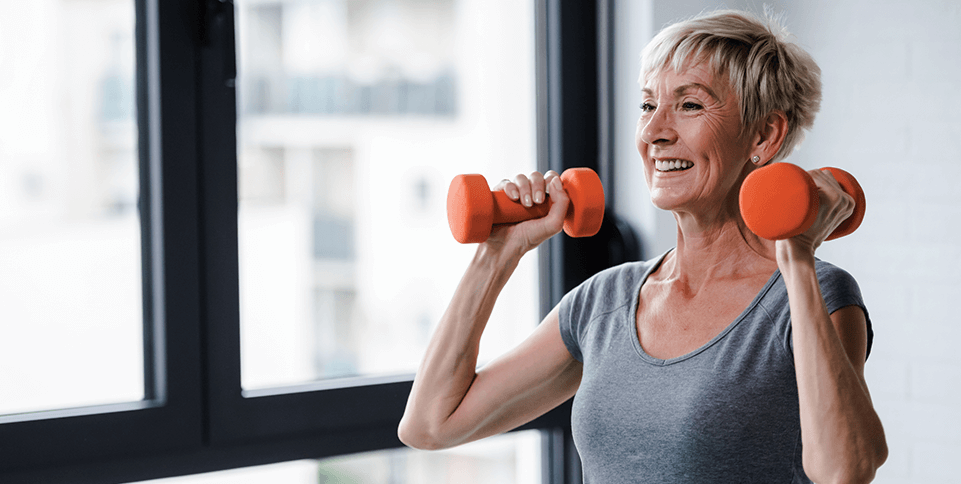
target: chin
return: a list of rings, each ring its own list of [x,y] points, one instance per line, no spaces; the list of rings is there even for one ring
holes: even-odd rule
[[[680,207],[681,203],[682,202],[675,197],[669,196],[666,194],[658,194],[656,191],[652,193],[650,198],[653,205],[660,210],[672,211]]]

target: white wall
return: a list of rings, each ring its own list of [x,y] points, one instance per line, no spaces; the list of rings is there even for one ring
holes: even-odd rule
[[[961,456],[961,356],[956,346],[961,338],[961,325],[952,301],[961,296],[961,191],[955,187],[961,176],[961,27],[961,2],[929,0],[912,2],[853,0],[819,0],[803,2],[763,2],[786,14],[785,24],[821,66],[824,96],[821,112],[803,147],[789,161],[808,168],[835,165],[854,173],[866,191],[867,211],[863,225],[854,235],[824,244],[817,255],[850,270],[859,281],[876,331],[873,351],[866,367],[866,378],[887,433],[890,457],[877,476],[876,483],[937,483],[960,482],[954,464]],[[617,5],[624,10],[640,11],[633,19],[635,32],[655,31],[668,22],[720,7],[747,8],[758,12],[763,6],[753,1],[712,2],[708,1],[624,0]],[[631,207],[625,211],[640,226],[650,256],[671,247],[674,225],[668,214],[652,214],[652,209]],[[628,124],[617,144],[633,148],[632,136],[637,103],[628,89],[635,88],[636,72],[619,72],[619,106],[629,114],[618,114],[619,124]],[[636,184],[630,203],[646,194],[642,178],[633,175],[639,156],[621,148],[616,159],[626,184]],[[638,43],[621,32],[617,46],[619,59],[636,59],[648,36]],[[628,190],[618,188],[619,198]]]

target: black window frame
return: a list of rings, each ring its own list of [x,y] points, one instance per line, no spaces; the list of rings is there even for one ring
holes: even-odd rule
[[[144,402],[0,417],[0,482],[87,483],[126,482],[400,447],[395,432],[411,386],[411,377],[316,383],[244,394],[240,386],[240,356],[237,230],[236,75],[233,8],[231,0],[136,0],[138,113],[144,265],[147,398]],[[576,165],[597,169],[608,191],[608,208],[613,207],[610,136],[611,108],[610,72],[613,0],[535,0],[536,15],[538,167],[560,171]],[[545,315],[569,289],[604,267],[641,256],[624,225],[609,212],[600,236],[589,239],[554,238],[540,254],[541,312]],[[543,430],[545,483],[580,483],[579,463],[570,430],[570,401],[522,428]]]

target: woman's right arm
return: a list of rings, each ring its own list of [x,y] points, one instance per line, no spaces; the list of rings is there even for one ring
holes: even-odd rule
[[[423,449],[437,449],[450,447],[504,432],[530,421],[570,398],[580,383],[581,364],[573,359],[561,340],[557,310],[553,310],[528,338],[517,347],[478,371],[476,367],[480,339],[497,297],[523,255],[560,230],[568,201],[559,180],[549,174],[547,184],[536,176],[518,181],[520,198],[549,185],[554,206],[544,218],[496,229],[488,241],[480,244],[430,342],[416,376],[403,418],[398,429],[398,437],[408,446]]]

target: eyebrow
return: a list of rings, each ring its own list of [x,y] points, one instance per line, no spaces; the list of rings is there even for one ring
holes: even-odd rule
[[[700,83],[695,82],[682,85],[675,88],[673,92],[675,97],[679,97],[689,91],[699,89],[704,91],[715,100],[719,100],[718,96],[714,92],[710,87]],[[644,87],[641,91],[645,94],[653,96],[653,91],[649,88]]]

